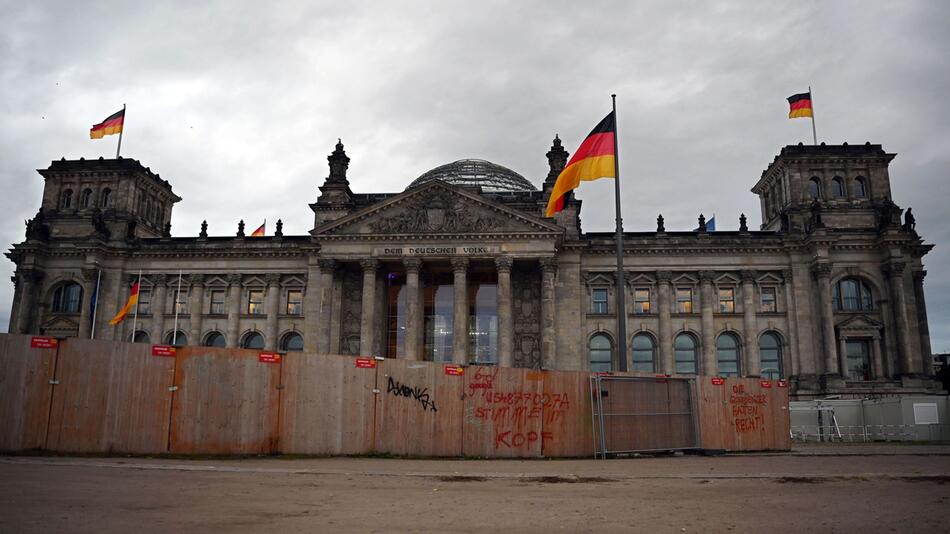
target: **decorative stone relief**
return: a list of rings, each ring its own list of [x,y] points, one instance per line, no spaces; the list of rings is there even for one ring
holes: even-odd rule
[[[514,329],[513,355],[514,367],[539,368],[541,364],[541,346],[540,341],[541,329],[541,280],[537,270],[522,268],[512,268],[513,315]]]
[[[478,208],[471,201],[465,202],[463,198],[444,190],[435,190],[409,199],[404,205],[391,209],[394,213],[381,216],[368,224],[373,233],[395,233],[400,234],[437,232],[442,233],[471,233],[497,231],[510,229],[511,220]]]
[[[360,332],[362,308],[362,271],[349,268],[341,268],[340,273],[342,284],[341,320],[340,325],[340,353],[348,355],[358,355],[360,347]]]

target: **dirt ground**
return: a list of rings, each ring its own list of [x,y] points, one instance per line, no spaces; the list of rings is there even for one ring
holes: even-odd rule
[[[809,447],[794,454],[711,457],[687,456],[596,460],[424,460],[353,458],[300,459],[262,458],[217,460],[0,456],[0,532],[398,532],[615,532],[950,532],[950,447]]]

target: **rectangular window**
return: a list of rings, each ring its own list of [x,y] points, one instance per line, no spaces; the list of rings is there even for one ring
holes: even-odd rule
[[[847,366],[847,379],[855,381],[863,381],[870,380],[870,340],[849,340],[845,342]]]
[[[761,288],[760,300],[761,310],[763,312],[777,312],[777,303],[776,288],[772,287]]]
[[[139,314],[150,314],[151,299],[151,290],[145,289],[139,289],[138,305],[137,306]]]
[[[634,314],[647,314],[651,313],[650,290],[645,288],[641,288],[639,289],[635,289],[634,294],[635,298],[634,307]]]
[[[608,293],[607,289],[593,289],[592,294],[592,314],[604,314],[608,313]]]
[[[718,292],[719,294],[719,313],[735,313],[735,290],[732,288],[720,288]]]
[[[176,289],[174,293],[175,297],[172,313],[183,314],[188,313],[188,290],[184,289],[179,291]]]
[[[209,312],[213,315],[222,315],[226,313],[225,308],[225,290],[212,290],[210,294],[210,307]]]
[[[265,315],[264,306],[264,290],[248,290],[248,302],[247,313],[250,315]]]
[[[676,288],[676,301],[677,307],[676,309],[677,313],[692,313],[692,288]]]
[[[286,315],[302,315],[302,306],[303,292],[300,290],[289,290],[287,294],[287,300]]]

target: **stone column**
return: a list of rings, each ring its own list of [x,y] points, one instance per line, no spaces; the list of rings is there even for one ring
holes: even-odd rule
[[[785,377],[794,376],[798,376],[800,372],[800,363],[797,356],[798,352],[798,346],[796,338],[798,330],[797,321],[795,310],[796,305],[793,293],[793,271],[790,269],[784,269],[782,273],[784,281],[785,295],[785,300],[784,304],[788,323],[787,335],[787,339],[783,340],[788,349],[782,351],[783,365],[783,369]]]
[[[746,371],[746,375],[752,377],[759,377],[761,373],[761,363],[758,346],[755,293],[754,281],[757,273],[751,270],[746,270],[741,272],[743,299],[743,320],[745,347],[744,346],[745,358],[744,367]]]
[[[360,356],[375,356],[374,344],[376,325],[375,308],[376,280],[378,261],[374,258],[365,258],[359,261],[363,272],[362,300],[360,334]]]
[[[189,327],[188,340],[190,345],[201,346],[202,323],[204,292],[204,274],[191,274],[189,277],[190,288],[189,319]]]
[[[242,290],[242,276],[239,274],[230,274],[228,278],[229,287],[228,292],[228,308],[227,331],[227,347],[237,347],[239,342],[239,331],[241,310]]]
[[[928,271],[922,270],[913,272],[914,290],[916,296],[918,329],[920,339],[921,355],[923,362],[923,371],[926,377],[934,376],[933,358],[929,330],[929,322],[927,316],[926,304],[923,286],[923,281]]]
[[[511,270],[513,262],[511,256],[500,256],[494,259],[497,271],[497,287],[498,347],[497,345],[498,357],[497,362],[500,367],[513,367],[514,363],[513,354],[514,331],[511,277]]]
[[[909,328],[906,299],[903,281],[903,275],[905,263],[901,261],[893,261],[885,267],[894,301],[893,312],[897,329],[897,336],[900,353],[901,375],[913,375],[920,371],[914,368],[913,353],[909,337]]]
[[[547,257],[540,260],[542,272],[541,303],[541,369],[557,369],[556,324],[555,284],[557,272],[557,259],[553,257]]]
[[[331,318],[333,306],[333,290],[334,278],[337,266],[337,262],[332,259],[323,259],[318,262],[321,275],[319,302],[319,316],[318,314],[319,325],[317,329],[317,341],[316,346],[319,353],[331,353]]]
[[[659,319],[658,336],[660,367],[659,371],[666,374],[675,374],[674,354],[673,350],[671,316],[672,297],[670,284],[672,275],[671,271],[658,271],[656,275],[658,283],[658,313]]]
[[[304,295],[304,328],[304,352],[318,352],[317,347],[318,332],[321,320],[320,307],[322,278],[318,259],[312,256],[308,260],[307,280]]]
[[[848,373],[847,356],[847,344],[848,336],[844,334],[840,334],[838,342],[838,363],[841,375],[845,380],[849,379]]]
[[[845,371],[839,367],[836,351],[835,334],[832,295],[830,280],[832,265],[826,262],[814,264],[813,271],[818,281],[820,316],[820,329],[823,338],[824,374],[842,376]]]
[[[168,279],[166,274],[157,274],[152,276],[153,292],[150,306],[150,310],[152,317],[152,323],[150,337],[152,344],[162,344],[164,341],[164,320],[166,299],[167,283]],[[135,336],[134,331],[131,336]]]
[[[712,271],[701,271],[699,274],[701,282],[701,311],[703,364],[699,373],[712,376],[718,374],[718,368],[716,354],[714,323],[713,317],[714,309],[714,303],[713,278],[716,274]]]
[[[97,279],[98,269],[94,268],[82,268],[82,285],[83,293],[80,305],[80,316],[78,338],[90,338],[92,317],[91,302],[92,293],[95,291]]]
[[[278,345],[277,338],[279,334],[278,329],[278,322],[280,295],[280,273],[268,273],[265,277],[267,288],[266,301],[265,303],[267,316],[265,324],[265,350],[278,350]]]
[[[422,262],[419,258],[410,258],[402,260],[406,271],[406,316],[405,320],[406,332],[404,351],[404,358],[411,360],[421,360],[423,343],[423,319],[422,298],[419,279]]]
[[[872,366],[873,379],[879,380],[884,378],[885,374],[884,368],[883,357],[881,349],[881,339],[880,335],[875,335],[873,338],[871,343],[872,347]]]
[[[18,285],[17,289],[20,297],[17,309],[15,315],[16,325],[9,331],[26,334],[33,332],[33,323],[32,319],[35,306],[35,294],[40,281],[42,280],[42,272],[32,269],[18,269],[17,275]]]
[[[469,325],[467,283],[468,258],[456,257],[451,260],[454,277],[454,309],[453,332],[453,362],[458,363],[466,363],[469,349]]]

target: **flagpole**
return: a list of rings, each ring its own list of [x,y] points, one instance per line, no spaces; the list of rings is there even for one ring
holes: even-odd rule
[[[811,85],[809,88],[809,96],[811,104],[812,110],[811,116],[813,129],[813,136],[814,144],[818,146],[817,138],[814,114],[815,116],[814,106],[814,102]]]
[[[177,347],[178,320],[179,310],[180,288],[181,290],[182,272],[180,268],[178,280],[177,289],[174,302],[175,310],[174,324],[173,337],[173,341],[172,345]]]
[[[619,364],[619,372],[626,372],[627,368],[625,292],[625,283],[623,257],[623,236],[621,208],[618,137],[619,130],[616,109],[616,94],[611,94],[612,106],[615,124],[614,125],[615,194],[616,221],[616,256],[617,264],[615,293],[616,292],[617,325]]]
[[[95,298],[95,302],[93,307],[92,318],[92,325],[90,335],[90,339],[95,339],[95,331],[99,298],[98,293],[100,289],[101,277],[101,268],[98,270],[96,288],[94,294]]]
[[[137,325],[137,318],[139,307],[139,303],[137,298],[134,312],[133,321],[132,342],[135,342],[136,329]],[[141,291],[141,282],[142,272],[140,268],[138,275],[137,283],[139,287],[139,294]]]
[[[120,130],[119,134],[116,156],[117,160],[120,156],[121,144],[124,127],[125,116],[126,104],[123,104],[123,111],[122,130]]]

